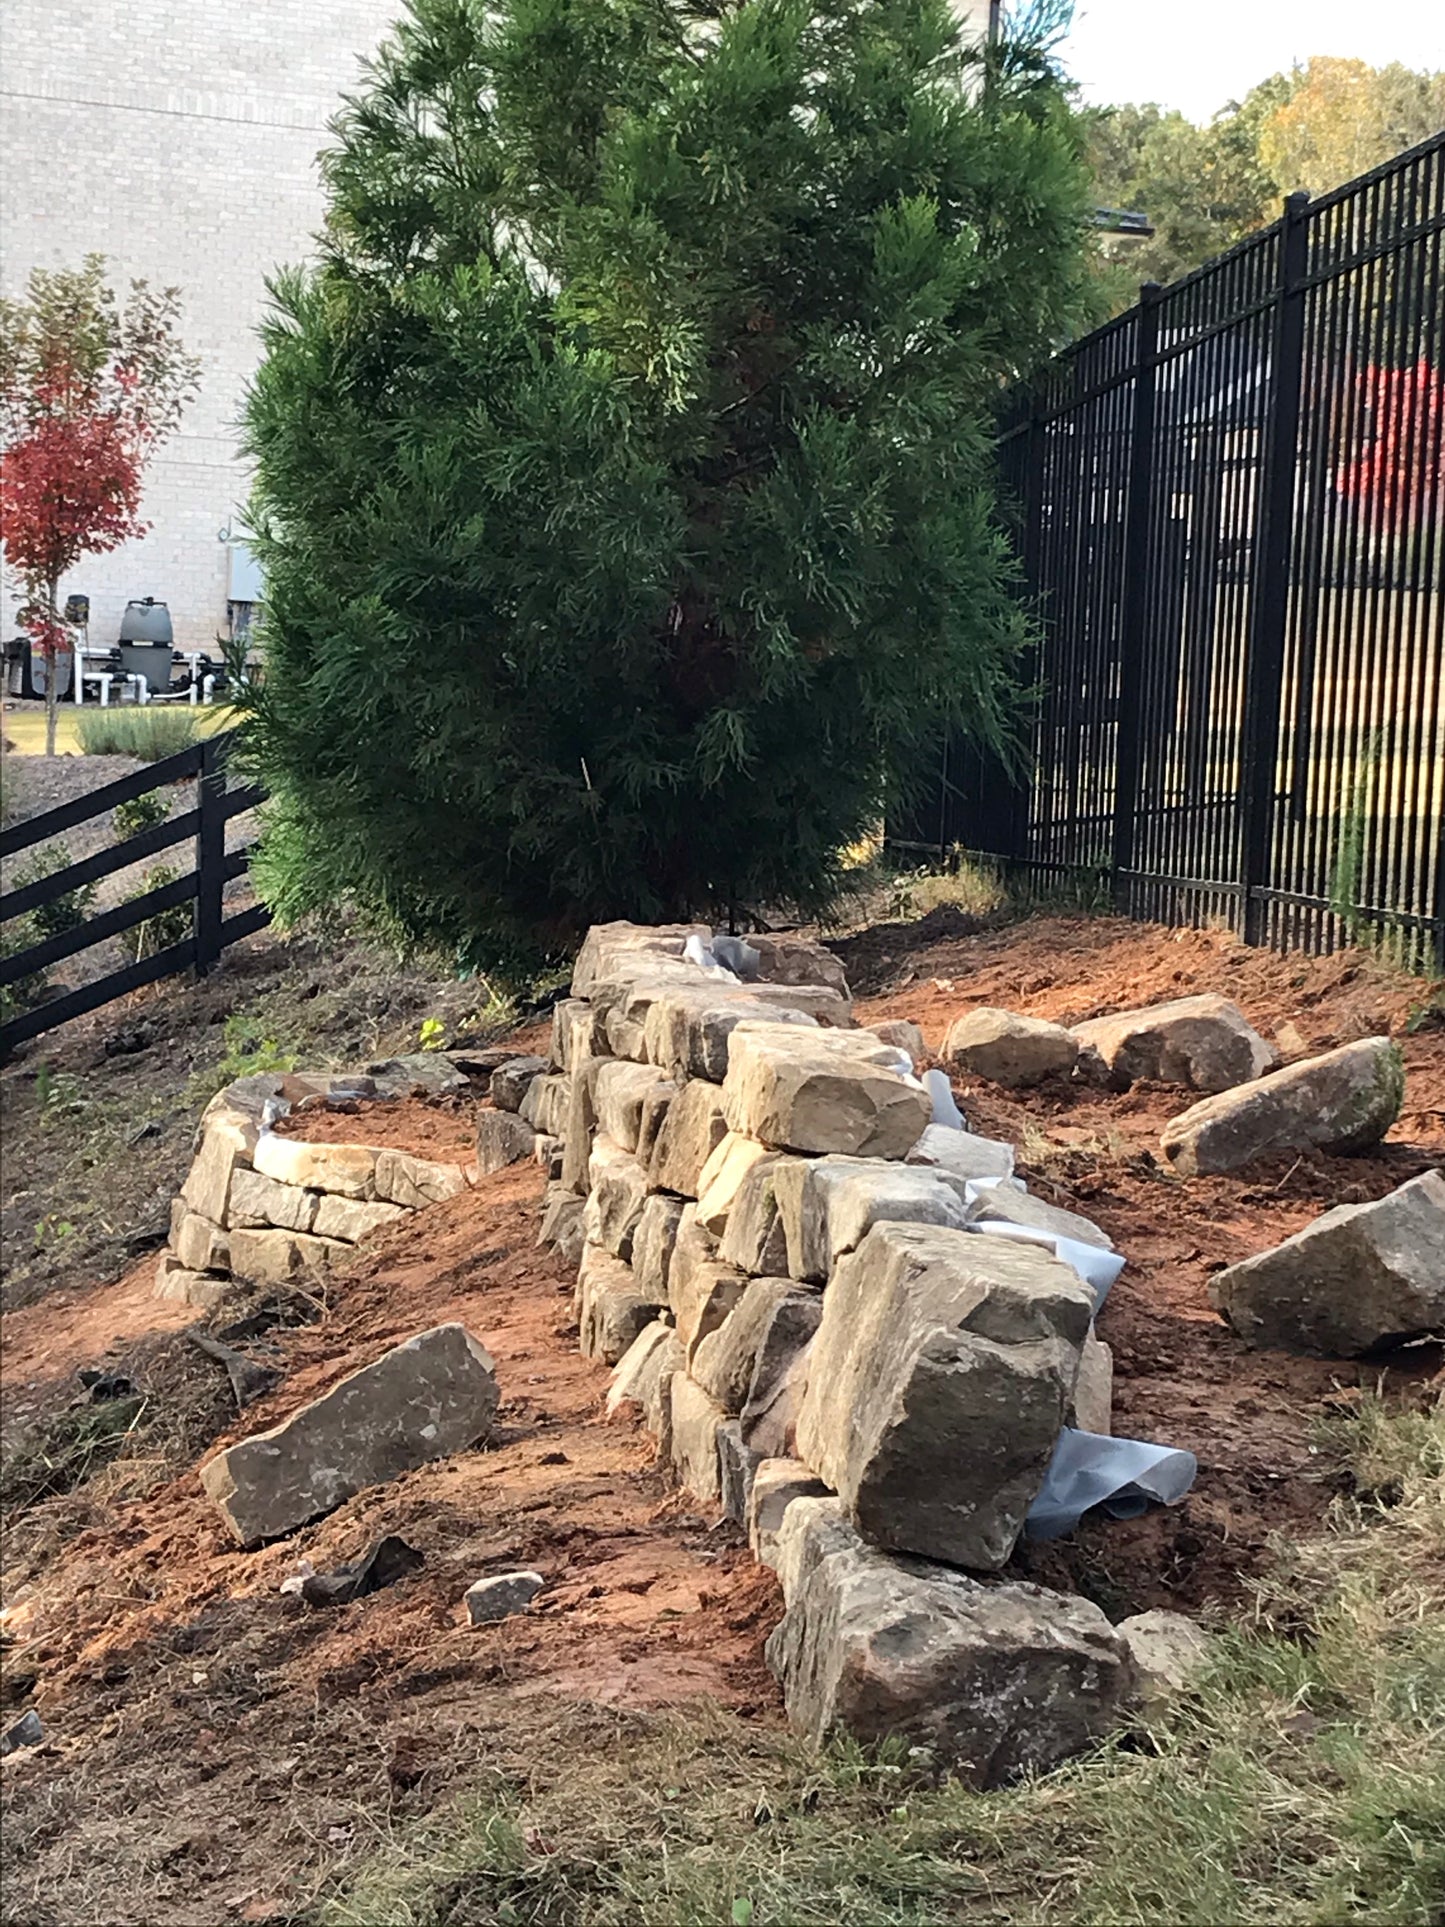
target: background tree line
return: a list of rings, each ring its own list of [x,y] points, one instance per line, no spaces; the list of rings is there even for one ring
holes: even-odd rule
[[[1396,63],[1376,69],[1359,60],[1319,56],[1289,72],[1268,77],[1202,127],[1154,104],[1120,104],[1090,113],[1090,153],[1101,207],[1145,210],[1157,231],[1146,243],[1111,236],[1104,241],[1104,275],[1115,312],[1132,303],[1141,280],[1175,280],[1278,217],[1283,197],[1300,188],[1318,196],[1378,165],[1445,127],[1445,72],[1416,72]]]

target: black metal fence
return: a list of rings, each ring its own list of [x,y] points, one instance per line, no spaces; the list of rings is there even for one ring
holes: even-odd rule
[[[1122,913],[1174,923],[1226,920],[1250,942],[1319,951],[1380,931],[1411,961],[1445,963],[1445,133],[1320,200],[1291,196],[1281,221],[1175,285],[1142,289],[1138,306],[1068,350],[1009,408],[999,449],[1028,596],[1039,620],[1025,771],[1013,778],[952,743],[938,784],[891,832],[898,846],[979,851],[1058,883],[1093,873]]]
[[[36,1003],[0,1022],[0,1052],[153,982],[187,969],[208,970],[230,944],[266,924],[270,915],[263,904],[225,915],[224,886],[247,868],[247,849],[226,850],[226,822],[264,800],[264,792],[253,786],[226,787],[226,760],[233,733],[212,737],[0,833],[0,858],[9,858],[177,781],[197,778],[196,807],[0,895],[0,923],[45,908],[166,848],[193,841],[194,869],[70,927],[0,957],[0,990],[42,976],[56,964],[160,917],[163,912],[188,903],[192,906],[191,930],[183,938],[74,989]]]

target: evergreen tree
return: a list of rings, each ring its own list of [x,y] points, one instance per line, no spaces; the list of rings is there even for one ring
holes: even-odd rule
[[[487,967],[530,962],[596,919],[821,907],[837,889],[841,851],[875,821],[942,715],[995,742],[1005,736],[1021,621],[991,509],[991,405],[1001,380],[1058,341],[1083,297],[1086,184],[1078,125],[1039,47],[969,45],[942,0],[417,0],[337,123],[320,262],[279,277],[247,417],[257,473],[252,520],[267,579],[265,679],[248,696],[255,758],[275,797],[261,881],[282,920],[345,898],[413,940],[442,940]]]

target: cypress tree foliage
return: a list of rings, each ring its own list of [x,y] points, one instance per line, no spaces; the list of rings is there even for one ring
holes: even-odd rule
[[[484,967],[522,967],[596,918],[744,914],[766,904],[819,909],[836,890],[841,850],[877,819],[940,713],[995,741],[1005,733],[1021,619],[1008,593],[1009,559],[992,520],[989,407],[1001,380],[1056,341],[1082,297],[1086,185],[1076,120],[1038,48],[964,45],[944,0],[416,0],[337,122],[325,168],[330,213],[317,266],[278,277],[247,418],[258,473],[251,517],[268,582],[265,682],[247,697],[256,760],[275,797],[261,883],[282,919],[346,898],[411,940],[444,941]]]

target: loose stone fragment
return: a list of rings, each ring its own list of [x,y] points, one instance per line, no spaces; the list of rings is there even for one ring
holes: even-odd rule
[[[1028,1086],[1054,1075],[1067,1075],[1072,1069],[1080,1047],[1072,1033],[1057,1024],[996,1008],[982,1006],[957,1019],[949,1029],[942,1054],[945,1060],[966,1072],[1010,1088]]]
[[[395,1347],[274,1428],[246,1439],[217,1454],[201,1470],[202,1484],[241,1544],[248,1545],[283,1534],[330,1510],[356,1492],[430,1460],[463,1449],[488,1432],[500,1397],[490,1358],[479,1342],[458,1323],[426,1330]]]
[[[1260,1157],[1317,1148],[1343,1153],[1362,1150],[1380,1141],[1398,1116],[1404,1098],[1404,1071],[1399,1049],[1386,1038],[1377,1036],[1286,1067],[1245,1085],[1206,1098],[1169,1123],[1161,1136],[1165,1154],[1181,1176],[1231,1172]]]
[[[543,1576],[535,1571],[516,1571],[478,1580],[465,1591],[464,1600],[471,1625],[491,1623],[525,1611],[545,1583]]]

